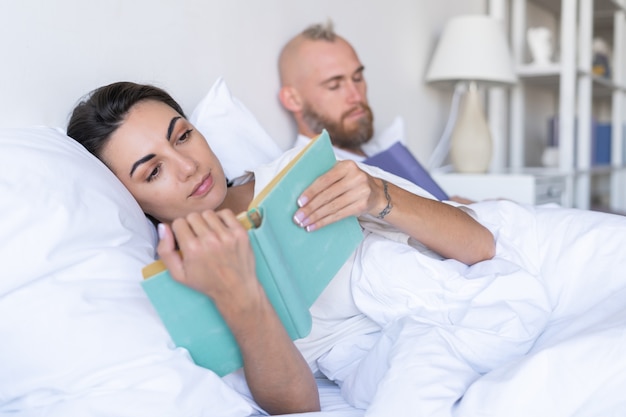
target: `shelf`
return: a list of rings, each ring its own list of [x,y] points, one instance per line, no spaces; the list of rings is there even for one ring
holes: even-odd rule
[[[539,66],[530,64],[518,66],[517,73],[519,78],[530,85],[545,87],[551,87],[558,90],[561,71],[561,66],[558,62],[547,66]],[[587,76],[591,77],[593,84],[593,93],[594,97],[610,97],[613,91],[626,91],[626,87],[618,84],[607,78],[591,74],[589,72],[578,70],[578,76]]]
[[[508,169],[503,172],[507,174],[528,175],[532,175],[536,177],[545,177],[562,176],[566,176],[571,173],[561,171],[556,168],[542,167],[535,167],[529,166],[524,168],[516,169]]]
[[[626,210],[626,163],[624,138],[613,133],[609,139],[612,146],[614,164],[592,165],[584,161],[591,161],[594,147],[592,134],[588,134],[586,129],[593,127],[593,116],[600,117],[620,132],[626,120],[626,82],[623,78],[626,38],[626,0],[509,0],[511,40],[517,64],[518,86],[512,90],[509,99],[510,116],[508,149],[510,165],[520,168],[519,172],[540,176],[561,174],[566,178],[565,203],[585,210],[598,201],[615,209]],[[527,29],[530,22],[544,22],[563,39],[556,40],[560,47],[559,61],[542,66],[523,62],[527,54]],[[527,164],[541,159],[546,130],[541,121],[555,113],[560,114],[559,123],[561,139],[556,168],[526,168]],[[592,45],[595,36],[603,36],[612,47],[616,67],[611,69],[616,81],[592,73]]]
[[[610,97],[614,91],[626,91],[625,87],[617,84],[610,79],[603,77],[595,75],[591,75],[594,87],[593,90],[593,97]]]
[[[626,1],[622,0],[594,0],[594,27],[606,30],[611,30],[613,27],[613,14],[617,11],[622,10],[626,11]],[[560,16],[561,10],[561,4],[562,0],[528,0],[532,3],[556,16]]]
[[[597,18],[601,18],[602,15],[608,14],[620,10],[626,10],[626,5],[624,0],[594,0],[594,14]],[[560,15],[561,9],[561,0],[529,0],[534,4],[556,15]]]
[[[579,173],[592,175],[593,176],[599,176],[608,175],[612,173],[616,170],[615,168],[608,164],[604,165],[594,165],[589,168],[589,170],[582,170],[578,171]]]
[[[561,66],[558,62],[548,66],[541,66],[529,64],[518,66],[517,71],[518,77],[525,83],[536,86],[545,87],[549,87],[557,89],[559,85],[559,79],[561,72]]]
[[[621,10],[626,10],[626,8],[623,1],[619,0],[594,0],[594,26],[604,29],[612,29],[614,24],[613,17],[615,12]]]
[[[626,167],[617,167],[607,164],[605,165],[594,165],[587,169],[579,169],[567,171],[562,171],[557,168],[541,167],[526,167],[521,169],[511,170],[506,170],[502,173],[506,174],[527,175],[532,175],[536,177],[571,176],[603,176],[612,174],[616,172],[621,172],[626,170]]]
[[[559,170],[558,168],[546,167],[527,167],[517,170],[512,170],[506,171],[507,173],[528,174],[537,176],[541,176],[564,175],[564,176],[579,175],[595,174],[599,175],[612,172],[616,169],[609,164],[605,165],[596,165],[592,166],[588,169],[580,169],[565,171]]]

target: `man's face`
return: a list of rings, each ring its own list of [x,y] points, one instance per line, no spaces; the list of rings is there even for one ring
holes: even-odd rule
[[[310,71],[302,78],[299,90],[302,103],[302,117],[304,122],[313,133],[320,134],[323,128],[327,129],[334,145],[347,150],[359,149],[362,144],[370,140],[373,134],[373,114],[367,102],[367,87],[363,74],[364,68],[351,46],[341,38],[337,38],[334,42],[322,41],[310,41],[306,47],[307,60],[310,64]]]

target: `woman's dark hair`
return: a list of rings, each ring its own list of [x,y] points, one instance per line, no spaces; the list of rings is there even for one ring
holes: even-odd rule
[[[130,82],[117,82],[96,89],[87,95],[72,111],[66,134],[81,144],[91,153],[100,159],[102,149],[116,129],[121,125],[130,109],[140,101],[151,100],[161,102],[171,107],[185,118],[183,110],[177,102],[165,91],[155,86]]]

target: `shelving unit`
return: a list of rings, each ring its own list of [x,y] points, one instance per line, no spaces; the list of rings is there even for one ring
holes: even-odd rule
[[[508,169],[514,172],[524,172],[529,166],[525,146],[529,143],[528,126],[532,121],[526,115],[529,104],[526,95],[528,88],[539,88],[552,93],[556,104],[553,114],[558,114],[559,145],[557,170],[565,179],[564,205],[587,209],[594,208],[594,183],[603,178],[609,183],[606,187],[603,210],[626,212],[626,159],[624,155],[624,124],[626,120],[626,87],[624,73],[626,46],[626,0],[490,0],[489,5],[490,15],[508,20],[511,46],[520,82],[510,91],[507,104],[509,109],[508,156]],[[528,27],[528,10],[531,3],[534,8],[551,16],[556,23],[553,35],[553,44],[558,47],[559,55],[553,64],[540,67],[531,64],[526,39]],[[594,114],[599,107],[610,108],[611,140],[611,162],[609,166],[592,166],[592,123]],[[612,35],[607,40],[611,45],[613,54],[610,79],[594,75],[592,69],[592,44],[594,36],[599,32]]]

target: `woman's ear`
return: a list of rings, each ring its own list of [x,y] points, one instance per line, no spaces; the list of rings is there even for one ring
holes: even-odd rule
[[[302,107],[302,103],[299,95],[297,90],[293,87],[289,86],[283,86],[279,91],[279,99],[285,109],[293,113],[301,111]]]

